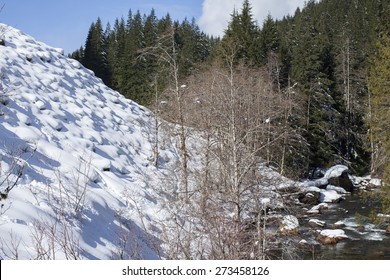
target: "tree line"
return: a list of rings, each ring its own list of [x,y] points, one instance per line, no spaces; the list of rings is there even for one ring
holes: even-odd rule
[[[152,9],[149,15],[142,15],[138,10],[135,14],[130,9],[126,21],[123,17],[115,20],[114,24],[108,23],[104,29],[100,18],[91,24],[84,46],[72,53],[70,57],[77,59],[86,67],[94,71],[96,76],[100,77],[106,85],[120,92],[126,97],[144,105],[149,105],[153,98],[155,77],[159,76],[161,88],[167,85],[163,77],[162,68],[158,63],[158,58],[151,56],[140,56],[143,50],[156,46],[161,39],[173,30],[175,43],[178,50],[178,62],[180,66],[180,78],[195,71],[197,64],[207,61],[211,55],[212,46],[217,40],[201,32],[194,19],[190,20],[185,19],[181,22],[172,20],[169,14],[159,20]]]

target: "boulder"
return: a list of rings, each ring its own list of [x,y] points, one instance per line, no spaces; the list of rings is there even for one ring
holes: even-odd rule
[[[352,192],[354,188],[353,184],[350,178],[349,177],[349,171],[348,167],[341,165],[337,165],[331,168],[325,173],[324,178],[328,179],[329,186],[330,185],[336,186],[344,188],[347,192]]]
[[[334,229],[340,229],[345,227],[346,226],[344,222],[343,221],[339,221],[335,223],[334,223],[332,227]]]
[[[320,228],[325,227],[326,223],[323,221],[316,219],[311,219],[308,221],[308,225],[313,228]]]
[[[320,193],[318,188],[318,191],[310,188],[307,188],[300,192],[298,196],[298,199],[301,203],[312,206],[318,204],[320,201]]]
[[[390,224],[386,229],[386,233],[390,234]]]
[[[343,165],[335,165],[327,170],[324,175],[324,178],[328,179],[331,178],[335,178],[340,176],[344,173],[349,171],[348,167]]]
[[[319,204],[314,206],[306,212],[309,214],[318,214],[322,213],[323,210],[327,210],[329,207],[327,203],[321,203]]]
[[[342,195],[338,194],[335,190],[321,190],[320,197],[320,202],[323,203],[336,203],[340,202],[343,198]]]
[[[351,193],[347,191],[344,188],[331,185],[328,185],[326,188],[326,190],[331,190],[335,191],[340,194],[344,195],[348,195]]]
[[[304,246],[310,244],[304,239],[303,239],[299,241],[299,244]]]
[[[368,183],[368,186],[366,186],[370,189],[376,189],[381,187],[382,185],[382,181],[379,179],[373,178],[375,179],[371,179]]]
[[[291,215],[287,215],[285,216],[284,216],[281,222],[278,232],[285,235],[295,235],[299,233],[299,222],[297,218],[295,216]]]
[[[351,176],[351,180],[355,188],[363,190],[366,190],[367,187],[371,178],[370,176],[362,177],[355,176]]]
[[[321,189],[325,189],[329,183],[327,178],[319,178],[321,179],[312,180],[308,180],[301,183],[301,186],[304,187],[316,187]]]
[[[380,219],[380,221],[386,223],[390,223],[390,216],[389,214],[385,214],[379,213],[377,215],[378,219]]]
[[[348,237],[343,230],[339,229],[335,229],[331,230],[332,229],[326,229],[328,230],[324,230],[320,231],[318,237],[317,235],[317,240],[324,245],[329,245],[336,244],[340,241],[343,240],[348,239]]]

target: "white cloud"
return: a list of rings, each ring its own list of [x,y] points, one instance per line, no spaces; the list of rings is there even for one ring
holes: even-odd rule
[[[202,14],[199,20],[199,25],[203,31],[211,35],[218,36],[222,36],[227,27],[232,13],[234,9],[241,11],[243,0],[203,0]],[[269,13],[273,18],[277,18],[279,19],[288,14],[293,14],[297,7],[303,7],[305,0],[251,0],[252,11],[255,21],[256,19],[261,27],[264,20]]]

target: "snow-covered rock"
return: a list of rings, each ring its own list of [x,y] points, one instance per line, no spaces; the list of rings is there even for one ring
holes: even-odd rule
[[[333,224],[333,229],[337,229],[344,228],[346,226],[344,222],[345,221],[337,221],[337,222]]]
[[[302,245],[308,245],[309,244],[307,240],[303,239],[299,241],[299,244]]]
[[[343,196],[339,194],[334,190],[321,190],[320,197],[320,202],[323,203],[336,203],[340,202],[341,199],[342,201]]]
[[[299,223],[298,218],[292,215],[287,215],[282,218],[281,225],[279,228],[279,232],[283,234],[290,235],[298,234],[299,232]]]
[[[335,191],[340,194],[345,195],[347,195],[351,193],[347,191],[344,188],[331,185],[328,185],[326,188],[327,191]]]
[[[345,190],[349,192],[353,191],[354,187],[352,182],[350,178],[349,177],[349,170],[347,166],[341,165],[336,165],[327,170],[324,176],[324,178],[328,180],[328,184],[341,187],[345,189]]]
[[[328,184],[328,179],[326,178],[321,178],[314,180],[309,180],[305,181],[300,185],[303,187],[308,187],[325,188]]]
[[[310,206],[318,204],[320,201],[320,197],[321,191],[319,188],[312,186],[310,187],[305,187],[301,188],[299,195],[298,193],[298,198],[300,202]]]
[[[348,167],[343,165],[337,165],[328,169],[325,173],[324,178],[328,179],[333,178],[339,177],[344,173],[349,171]]]
[[[390,215],[388,214],[386,214],[378,213],[377,216],[379,219],[388,223],[390,223]]]
[[[327,245],[335,244],[342,240],[348,239],[348,236],[345,234],[344,230],[338,229],[327,229],[319,232],[319,234],[317,238],[322,244]]]
[[[316,219],[310,219],[308,222],[309,226],[313,227],[314,228],[323,227],[327,224],[325,223],[327,222]]]
[[[319,204],[314,206],[306,212],[309,214],[317,214],[321,213],[322,210],[325,210],[329,208],[329,205],[326,203],[321,203]]]
[[[369,175],[364,177],[352,176],[351,177],[352,182],[355,187],[364,190],[368,190],[380,188],[382,185],[382,180],[377,178],[371,178],[371,176]]]
[[[382,180],[377,178],[374,178],[370,180],[369,183],[370,186],[378,188],[382,186]]]

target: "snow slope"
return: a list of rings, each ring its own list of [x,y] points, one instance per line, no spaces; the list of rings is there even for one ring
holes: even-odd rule
[[[0,39],[4,40],[6,46],[0,46],[0,156],[1,171],[0,191],[4,192],[5,188],[14,182],[18,168],[23,167],[23,174],[15,188],[10,191],[7,198],[1,200],[0,225],[0,257],[21,259],[64,259],[68,258],[103,259],[126,257],[148,259],[160,258],[157,233],[161,232],[156,223],[167,218],[162,201],[166,201],[166,195],[161,190],[161,180],[174,166],[179,154],[162,130],[161,139],[160,165],[158,169],[153,166],[154,118],[151,112],[105,86],[101,80],[75,60],[64,57],[62,50],[50,47],[11,27],[0,23]]]

